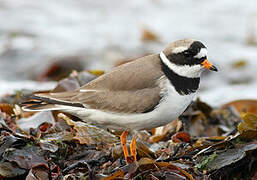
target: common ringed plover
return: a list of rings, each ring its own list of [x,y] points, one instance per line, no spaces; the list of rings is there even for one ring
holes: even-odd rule
[[[165,49],[159,53],[143,57],[117,67],[111,71],[86,84],[79,89],[72,91],[56,93],[43,93],[35,94],[35,101],[32,105],[28,103],[23,109],[27,111],[61,110],[78,117],[83,121],[90,122],[104,126],[111,129],[120,130],[124,131],[121,136],[121,142],[126,160],[129,156],[126,144],[128,131],[149,129],[164,125],[176,119],[182,114],[193,99],[199,87],[201,73],[205,68],[217,72],[217,68],[210,63],[207,59],[207,48],[199,41],[191,39],[184,39],[173,42]],[[136,161],[136,142],[133,136],[130,146],[131,155]]]

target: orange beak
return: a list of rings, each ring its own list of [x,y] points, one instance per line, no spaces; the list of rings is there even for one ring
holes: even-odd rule
[[[206,59],[200,64],[207,69],[214,71],[218,71],[218,69]]]

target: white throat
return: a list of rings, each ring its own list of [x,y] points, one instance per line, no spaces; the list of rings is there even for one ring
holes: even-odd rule
[[[200,65],[191,65],[193,66],[187,65],[177,65],[171,62],[170,61],[162,51],[160,54],[161,61],[177,74],[181,76],[187,77],[190,78],[195,78],[200,77],[201,72],[203,71],[203,67]]]

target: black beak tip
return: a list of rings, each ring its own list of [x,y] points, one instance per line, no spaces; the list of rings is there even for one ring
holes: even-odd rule
[[[217,72],[218,70],[215,66],[211,66],[210,70],[213,71]]]

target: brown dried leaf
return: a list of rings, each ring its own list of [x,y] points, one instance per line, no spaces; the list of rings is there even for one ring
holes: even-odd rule
[[[243,122],[238,125],[238,130],[240,134],[243,134],[243,132],[247,131],[251,131],[249,130],[253,131],[257,130],[249,125],[249,124]]]
[[[123,153],[123,150],[121,145],[116,145],[118,146],[114,146],[111,151],[112,157],[115,161],[117,159],[121,157],[122,157]]]
[[[195,110],[199,110],[207,117],[209,117],[211,112],[213,111],[211,110],[213,110],[211,106],[206,103],[202,101],[198,98],[197,98],[193,106],[193,107]]]
[[[11,115],[15,114],[13,108],[14,110],[14,105],[3,103],[1,103],[0,106],[0,110],[1,112],[5,112],[7,114],[11,116]]]
[[[257,115],[250,113],[243,113],[241,116],[242,118],[245,122],[246,123],[251,127],[253,128],[257,128]]]
[[[136,142],[137,152],[140,157],[142,157],[155,158],[155,156],[154,152],[151,151],[143,142],[144,141],[137,140]]]
[[[241,135],[240,133],[239,138],[245,140],[249,140],[256,139],[257,137],[257,131],[255,130],[246,130],[248,131],[244,131]]]
[[[222,108],[227,108],[225,107],[233,106],[239,113],[246,112],[257,114],[257,100],[243,99],[241,100],[237,100],[227,103],[222,106]]]
[[[67,116],[62,113],[61,113],[57,115],[65,120],[66,120],[67,124],[73,126],[76,131],[76,136],[73,138],[80,142],[80,144],[96,144],[101,142],[110,143],[112,144],[113,143],[119,142],[118,138],[112,134],[103,129],[97,127],[83,122],[77,122],[73,121]]]
[[[240,60],[235,60],[237,61],[233,62],[232,67],[236,69],[237,68],[245,67],[247,65],[247,61],[244,59],[238,59]]]
[[[74,70],[80,71],[83,70],[82,57],[78,56],[66,56],[64,57],[58,57],[52,60],[53,63],[48,67],[44,73],[37,77],[38,80],[60,80],[67,76]]]
[[[177,166],[169,162],[170,163],[166,162],[157,162],[156,165],[161,168],[164,167],[168,167],[170,169],[178,170],[181,174],[179,175],[184,175],[186,177],[191,180],[195,180],[194,179],[192,175],[188,173],[184,170]]]
[[[192,152],[197,149],[197,150],[201,150],[205,148],[211,147],[214,143],[218,141],[222,141],[225,140],[226,137],[220,136],[216,136],[212,137],[206,137],[200,138],[194,143],[192,147],[188,147],[190,148],[186,150],[186,154],[190,152]]]
[[[143,28],[141,36],[141,40],[144,41],[152,41],[159,42],[160,39],[159,38],[157,34],[153,32],[149,29],[145,28]]]
[[[255,114],[249,113],[245,113],[241,114],[241,116],[244,121],[245,122],[241,122],[238,126],[238,130],[240,134],[243,134],[243,132],[250,131],[250,130],[253,131],[257,131],[257,116]]]
[[[180,172],[179,174],[184,176],[190,179],[190,180],[194,180],[193,176],[188,173],[184,170],[171,163],[165,162],[155,162],[154,160],[147,158],[141,158],[139,162],[138,161],[139,167],[139,168],[142,172],[143,171],[150,169],[153,169],[158,170],[158,168],[168,168],[173,170],[177,170],[175,171]]]
[[[55,133],[47,134],[41,139],[40,138],[40,143],[55,142],[69,141],[73,140],[74,135],[71,132],[67,131],[63,130],[65,131]]]
[[[30,170],[28,176],[27,174],[26,180],[45,180],[49,179],[48,173],[48,169],[43,166],[37,166],[39,167],[35,167]]]
[[[168,172],[170,173],[166,173],[165,176],[165,180],[186,180],[187,178],[186,177],[174,172]],[[160,179],[155,179],[158,180]]]
[[[148,170],[151,169],[156,169],[157,165],[156,167],[155,160],[148,158],[141,158],[138,163],[139,167],[139,170],[142,171]]]
[[[139,168],[141,171],[145,171],[150,169],[154,169],[156,170],[163,168],[168,168],[176,171],[176,173],[180,173],[179,174],[188,178],[191,180],[194,180],[193,176],[186,172],[186,171],[171,163],[165,162],[154,162],[156,161],[148,158],[141,158],[139,162],[138,161],[139,167]]]
[[[16,163],[7,162],[4,162],[0,163],[0,180],[2,177],[11,178],[16,177],[22,175],[26,173],[26,170],[20,168],[16,165],[14,164]]]
[[[177,132],[182,126],[182,122],[177,119],[173,121],[172,122],[167,124],[168,125],[163,126],[153,129],[153,135],[149,138],[149,142],[152,143],[156,143],[166,138],[171,137],[169,136]]]
[[[185,132],[179,132],[175,134],[172,136],[172,141],[176,143],[186,142],[190,142],[190,138],[191,139],[189,134]]]
[[[207,133],[209,133],[209,135],[216,135],[216,132],[214,128],[211,129],[215,131],[215,132],[208,131],[206,130],[208,126],[208,123],[205,116],[200,112],[199,115],[192,117],[191,123],[190,125],[189,134],[192,136],[197,136],[195,137],[203,136],[207,136]]]
[[[118,170],[114,173],[111,175],[107,177],[103,178],[103,180],[112,180],[119,179],[123,179],[124,175],[124,174],[123,170],[120,169]]]
[[[44,155],[40,147],[34,146],[26,146],[22,149],[15,149],[11,152],[9,152],[5,159],[12,162],[16,162],[19,166],[20,167],[26,169],[30,169],[36,166],[42,165],[48,168],[48,164],[46,160],[44,159]]]

